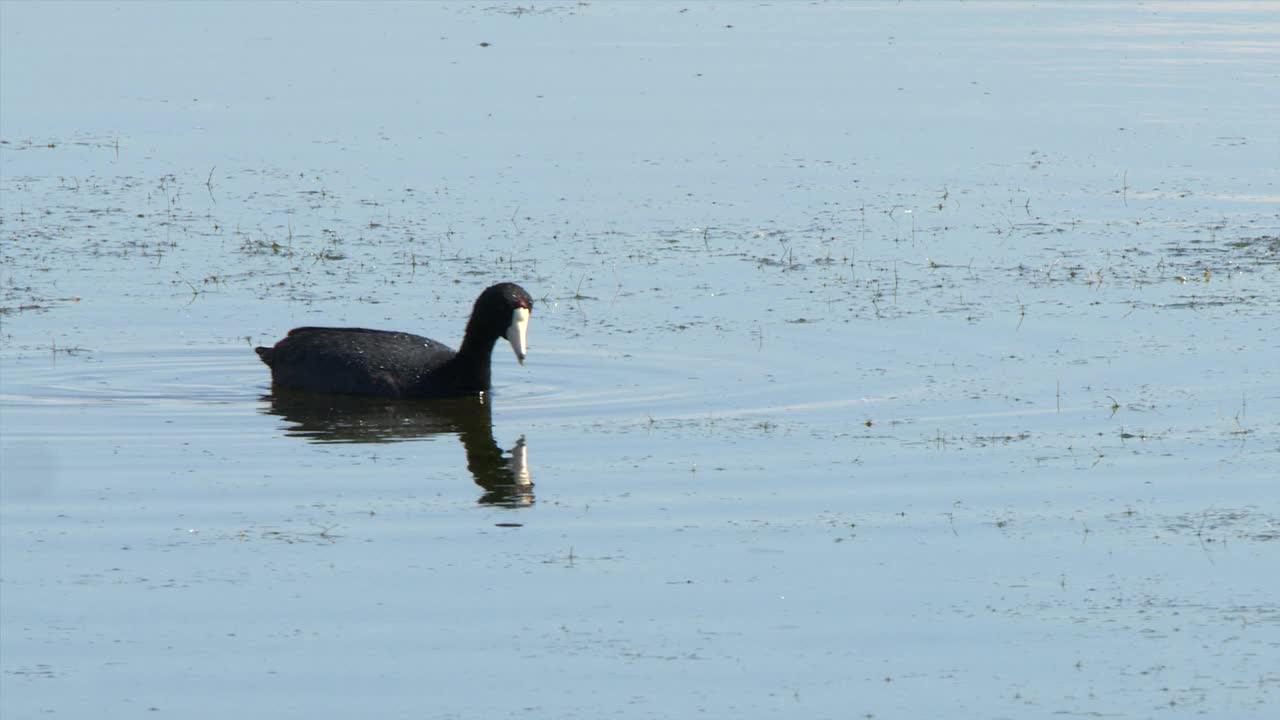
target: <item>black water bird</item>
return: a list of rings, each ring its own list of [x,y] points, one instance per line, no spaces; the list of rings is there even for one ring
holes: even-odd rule
[[[442,343],[410,333],[353,328],[299,327],[271,347],[254,348],[261,360],[271,368],[273,386],[284,389],[407,399],[429,399],[474,396],[489,393],[492,349],[499,338],[508,339],[521,365],[526,353],[526,330],[533,303],[529,294],[515,283],[502,283],[487,288],[476,301],[461,344],[456,352]]]

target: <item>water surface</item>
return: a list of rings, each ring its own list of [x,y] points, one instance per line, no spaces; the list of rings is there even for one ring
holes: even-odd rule
[[[1280,452],[1280,136],[1280,12],[1254,3],[551,4],[260,5],[248,10],[212,5],[0,4],[0,715],[376,715],[382,717],[1273,717],[1280,683],[1280,521],[1275,470]],[[425,408],[382,403],[313,403],[274,394],[252,349],[303,323],[408,329],[455,344],[478,290],[501,279],[521,282],[536,299],[526,366],[499,347],[491,404]]]

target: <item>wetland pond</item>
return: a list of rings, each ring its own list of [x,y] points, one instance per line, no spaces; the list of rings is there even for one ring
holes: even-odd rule
[[[2,717],[777,718],[1277,717],[1280,679],[1280,9],[1267,3],[751,3],[95,4],[3,2],[0,9],[0,701]],[[535,296],[526,365],[497,347],[491,402],[400,404],[276,395],[252,348],[303,324],[414,331],[456,345],[478,290],[506,279]]]

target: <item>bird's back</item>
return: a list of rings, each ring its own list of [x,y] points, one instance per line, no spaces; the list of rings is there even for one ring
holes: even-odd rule
[[[272,348],[260,347],[254,349],[264,363],[271,367],[274,384],[284,387],[321,392],[382,395],[402,397],[415,395],[415,389],[423,386],[426,377],[455,357],[456,353],[446,345],[422,336],[401,332],[353,328],[298,327]]]

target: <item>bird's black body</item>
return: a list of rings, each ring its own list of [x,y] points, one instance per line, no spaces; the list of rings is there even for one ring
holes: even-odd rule
[[[297,327],[273,347],[255,348],[262,361],[271,368],[273,384],[278,387],[305,391],[416,399],[474,396],[490,390],[491,354],[495,341],[506,336],[511,341],[519,359],[523,361],[524,324],[533,303],[527,292],[511,282],[488,287],[477,299],[458,352],[436,341],[410,333],[354,328]]]

